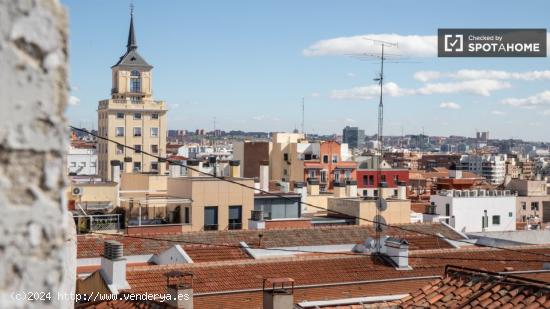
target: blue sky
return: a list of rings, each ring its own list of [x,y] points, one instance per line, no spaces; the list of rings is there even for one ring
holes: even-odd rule
[[[493,137],[550,141],[550,88],[550,58],[437,58],[421,44],[431,41],[439,28],[549,28],[550,2],[546,1],[310,1],[157,1],[135,0],[135,27],[140,54],[154,67],[154,98],[167,101],[170,109],[168,116],[170,128],[194,129],[199,128],[212,129],[215,116],[218,129],[231,130],[289,131],[301,125],[301,97],[306,101],[306,133],[340,133],[345,125],[359,126],[372,135],[376,130],[377,99],[372,89],[379,64],[373,61],[360,61],[345,54],[376,48],[360,36],[396,39],[400,44],[395,52],[415,61],[387,64],[386,68],[385,127],[386,134],[418,133],[423,130],[430,135],[474,135],[476,130],[490,130]],[[71,123],[88,127],[97,123],[96,110],[98,101],[109,97],[111,82],[110,68],[125,51],[129,20],[129,1],[97,0],[92,1],[62,0],[69,11],[70,27],[71,101],[67,114]]]

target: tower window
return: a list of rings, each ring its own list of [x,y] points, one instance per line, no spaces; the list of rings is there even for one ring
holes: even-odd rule
[[[133,129],[133,133],[134,137],[140,137],[141,135],[141,127],[134,127]]]
[[[155,113],[151,114],[151,119],[159,119],[159,114],[158,113]]]
[[[140,120],[142,117],[141,113],[134,113],[133,118],[135,120]]]
[[[120,112],[116,114],[117,119],[124,119],[124,113],[120,113]]]
[[[130,92],[134,93],[138,93],[141,92],[141,79],[140,72],[136,70],[132,70],[134,71],[131,71],[130,82]]]
[[[158,128],[154,127],[155,128],[151,128],[151,137],[158,137]]]

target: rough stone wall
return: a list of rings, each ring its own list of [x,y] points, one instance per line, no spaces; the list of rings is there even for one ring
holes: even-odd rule
[[[74,241],[63,195],[65,185],[64,162],[65,141],[68,134],[64,113],[67,100],[67,20],[65,12],[57,0],[0,0],[0,308],[72,308],[72,301],[59,302],[58,292],[64,293],[74,291],[74,268],[75,262]],[[51,292],[51,300],[21,301],[22,292]]]

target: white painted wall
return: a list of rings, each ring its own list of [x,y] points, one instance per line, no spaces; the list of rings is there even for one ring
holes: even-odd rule
[[[516,196],[497,196],[475,197],[459,197],[436,195],[432,195],[430,201],[435,203],[436,207],[436,212],[442,216],[446,216],[446,204],[450,205],[450,214],[451,218],[449,224],[461,232],[482,232],[482,219],[485,210],[487,210],[488,222],[488,226],[484,231],[512,231],[516,230],[515,202]],[[500,216],[500,225],[493,224],[492,219],[493,216]]]
[[[76,173],[76,175],[97,175],[97,162],[98,158],[96,149],[82,148],[77,148],[70,146],[68,151],[67,158],[67,165],[68,173]]]

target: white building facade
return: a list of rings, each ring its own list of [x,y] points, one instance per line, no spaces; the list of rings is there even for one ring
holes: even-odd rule
[[[503,183],[505,178],[506,172],[506,164],[507,156],[504,154],[491,154],[489,155],[463,155],[460,160],[460,169],[463,170],[472,172],[477,174],[487,179],[488,182],[495,185],[499,185]]]
[[[512,231],[516,230],[516,196],[509,191],[495,190],[451,190],[447,191],[443,190],[430,197],[430,201],[435,205],[436,211],[449,224],[454,228],[463,233],[493,231]]]
[[[96,149],[91,147],[86,147],[82,148],[78,147],[70,146],[67,155],[67,164],[68,174],[73,175],[97,175],[97,162],[98,158]]]

